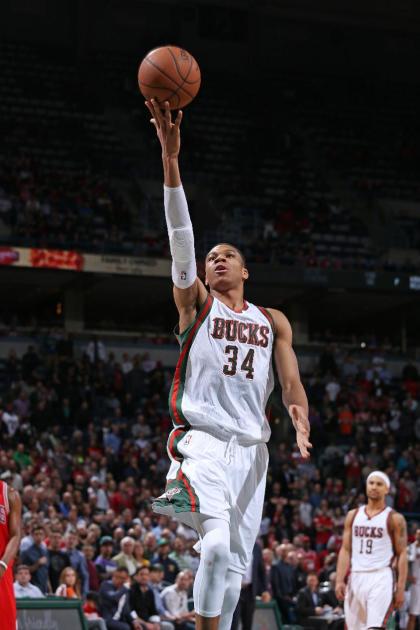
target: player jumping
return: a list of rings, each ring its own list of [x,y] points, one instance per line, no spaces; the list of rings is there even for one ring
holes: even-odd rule
[[[388,620],[394,609],[400,608],[403,603],[408,568],[407,557],[407,531],[404,517],[385,505],[385,498],[390,488],[390,481],[387,475],[380,471],[374,471],[367,477],[366,488],[368,503],[348,513],[345,521],[343,541],[339,554],[337,567],[336,594],[339,600],[345,599],[345,617],[348,630],[371,630],[385,628]],[[396,567],[398,578],[394,593],[394,578],[393,574],[394,562]],[[345,578],[350,566],[351,572],[346,590]]]
[[[165,493],[153,503],[156,512],[174,516],[197,530],[201,543],[201,559],[194,585],[194,598],[197,630],[229,630],[240,592],[242,577],[250,561],[260,524],[265,490],[270,430],[265,414],[265,407],[274,384],[271,359],[273,350],[285,405],[293,422],[301,455],[306,458],[310,447],[307,397],[301,382],[295,354],[292,347],[292,332],[289,322],[280,311],[258,307],[244,300],[244,283],[249,275],[241,251],[226,242],[212,247],[205,260],[205,285],[197,276],[193,231],[179,170],[181,110],[173,123],[167,102],[162,113],[157,101],[146,102],[162,148],[165,213],[172,257],[173,296],[179,313],[179,339],[181,350],[170,394],[170,410],[174,425],[168,441],[168,451],[171,461]]]

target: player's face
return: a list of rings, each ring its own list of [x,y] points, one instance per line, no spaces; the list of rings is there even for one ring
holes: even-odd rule
[[[384,481],[379,477],[373,476],[367,483],[367,495],[369,499],[375,500],[379,500],[384,499],[388,492],[388,488]]]
[[[210,251],[206,258],[205,270],[206,272],[206,281],[210,287],[220,291],[228,290],[242,284],[248,277],[248,270],[244,267],[242,258],[237,250],[227,244],[219,244]]]
[[[420,543],[420,529],[417,529],[416,532],[416,541],[419,545]]]

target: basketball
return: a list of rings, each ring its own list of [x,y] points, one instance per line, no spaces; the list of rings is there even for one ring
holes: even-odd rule
[[[140,91],[147,100],[154,98],[160,103],[168,100],[170,109],[180,109],[189,104],[196,96],[200,87],[201,79],[201,73],[198,64],[192,55],[186,50],[176,46],[163,46],[152,50],[143,58],[138,71],[138,80]]]

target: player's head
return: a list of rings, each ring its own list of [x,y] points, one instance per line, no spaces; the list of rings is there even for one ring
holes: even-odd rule
[[[385,499],[385,496],[389,493],[390,487],[390,480],[388,476],[381,471],[373,471],[368,475],[366,483],[366,493],[368,498],[375,501],[379,501]]]
[[[246,265],[245,257],[238,248],[228,243],[219,243],[212,248],[208,253],[205,259],[205,281],[210,287],[220,291],[225,291],[234,288],[242,284],[248,279],[249,275]]]

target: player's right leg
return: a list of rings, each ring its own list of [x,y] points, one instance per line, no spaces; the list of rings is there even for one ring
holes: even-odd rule
[[[367,601],[365,589],[365,574],[352,573],[349,578],[344,603],[344,608],[345,622],[347,630],[362,630],[366,628],[367,614]]]

